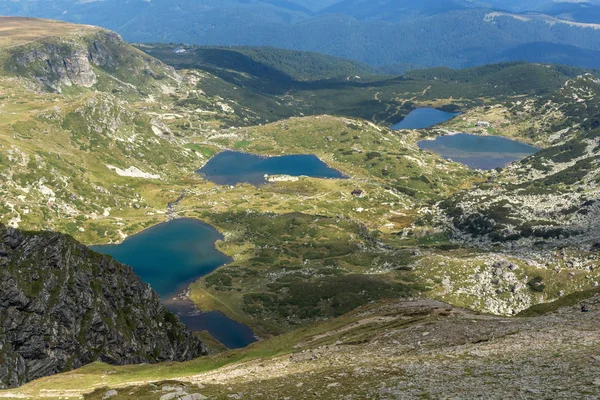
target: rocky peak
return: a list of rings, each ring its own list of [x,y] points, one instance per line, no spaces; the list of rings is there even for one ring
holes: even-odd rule
[[[12,74],[31,79],[37,82],[42,90],[61,93],[66,87],[74,86],[104,90],[111,89],[131,91],[142,90],[147,91],[148,86],[162,86],[170,84],[177,84],[179,78],[176,72],[171,68],[137,50],[128,44],[116,33],[98,28],[90,28],[85,31],[63,36],[58,35],[19,45],[8,50],[9,55],[3,69]],[[172,78],[168,81],[154,82],[166,77]]]
[[[117,365],[135,363],[149,363],[165,361],[185,361],[206,353],[204,345],[188,331],[177,318],[163,307],[157,294],[137,277],[130,268],[116,262],[112,258],[95,253],[68,236],[56,233],[37,233],[20,231],[0,225],[0,387],[13,387],[40,377],[70,370],[94,361],[101,361]]]

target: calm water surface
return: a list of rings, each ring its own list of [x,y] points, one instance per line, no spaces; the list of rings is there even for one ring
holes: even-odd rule
[[[513,162],[521,160],[539,151],[538,148],[525,143],[498,136],[481,136],[466,134],[457,134],[453,135],[441,136],[433,140],[420,141],[418,144],[421,149],[428,150],[439,154],[445,158],[462,163],[474,169],[482,169],[487,170],[505,166]]]
[[[131,266],[137,275],[151,286],[161,297],[169,309],[179,315],[182,321],[193,330],[207,330],[217,339],[230,348],[243,347],[256,340],[247,326],[231,320],[221,313],[199,313],[189,300],[174,297],[184,291],[190,283],[232,260],[215,248],[215,242],[223,238],[221,234],[210,225],[191,219],[179,219],[154,226],[126,239],[122,244],[95,246],[90,247],[95,251],[110,255],[117,261]]]
[[[217,311],[205,312],[198,311],[192,301],[187,298],[178,298],[166,302],[167,308],[179,316],[180,320],[193,331],[197,331],[208,330],[212,336],[221,342],[222,344],[231,349],[244,347],[256,341],[256,337],[248,326],[229,318],[222,313]]]
[[[264,175],[276,175],[307,176],[317,178],[329,178],[342,179],[346,177],[339,171],[330,167],[314,155],[292,155],[268,157],[233,151],[224,151],[214,156],[202,169],[196,171],[207,179],[220,185],[233,185],[243,182],[258,185],[266,183]]]
[[[447,121],[461,114],[459,113],[451,113],[432,108],[418,108],[409,113],[403,120],[392,127],[393,130],[410,129],[425,129]]]

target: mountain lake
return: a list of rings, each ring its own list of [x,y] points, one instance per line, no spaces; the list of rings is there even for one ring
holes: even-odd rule
[[[418,146],[422,149],[434,152],[445,158],[464,164],[473,169],[477,169],[488,170],[500,167],[501,168],[513,162],[521,160],[539,151],[540,149],[531,145],[503,137],[497,136],[481,136],[462,133],[437,137],[435,140],[425,140],[418,142]]]
[[[392,126],[392,130],[400,130],[404,129],[408,130],[415,129],[425,129],[447,121],[461,114],[462,113],[455,113],[447,112],[432,108],[417,108],[409,113],[402,121]]]
[[[277,175],[306,176],[316,178],[344,179],[347,177],[339,171],[330,167],[314,155],[289,155],[268,157],[235,151],[226,150],[212,157],[206,165],[196,172],[200,174],[207,179],[219,185],[235,185],[243,182],[258,186],[266,183],[265,175]]]
[[[231,262],[231,258],[222,253],[215,248],[215,242],[224,238],[214,227],[194,219],[178,219],[172,221],[156,225],[124,240],[122,244],[90,246],[91,250],[110,255],[116,260],[132,267],[137,275],[160,295],[167,308],[179,316],[186,325],[195,331],[206,330],[215,338],[229,348],[238,348],[243,347],[257,340],[249,327],[230,319],[220,312],[199,312],[190,300],[181,295],[190,283],[224,265]]]

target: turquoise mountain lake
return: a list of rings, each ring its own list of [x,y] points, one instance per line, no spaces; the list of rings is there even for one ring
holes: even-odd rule
[[[447,121],[461,114],[459,113],[451,113],[432,108],[418,108],[409,113],[402,121],[392,126],[392,130],[411,129],[425,129]]]
[[[205,166],[196,172],[202,175],[207,179],[220,185],[235,185],[243,182],[258,185],[266,183],[264,174],[273,175],[307,176],[317,178],[332,178],[341,179],[346,178],[341,172],[330,167],[314,155],[292,155],[268,157],[233,151],[224,151],[211,158]]]
[[[225,264],[232,259],[215,249],[215,242],[223,238],[221,234],[210,225],[191,219],[179,219],[154,226],[124,240],[123,244],[113,245],[90,246],[92,250],[110,255],[116,260],[132,267],[138,276],[159,294],[169,309],[179,315],[183,322],[195,330],[207,330],[217,339],[230,348],[244,347],[255,340],[251,330],[246,326],[231,320],[218,312],[198,313],[189,300],[174,297],[183,292],[191,282]]]
[[[441,136],[433,140],[426,140],[418,142],[418,146],[422,149],[432,151],[448,159],[465,164],[470,168],[487,170],[499,167],[504,167],[510,163],[521,160],[539,151],[539,149],[533,146],[506,138],[497,136],[481,136],[466,134],[455,134],[453,135]]]

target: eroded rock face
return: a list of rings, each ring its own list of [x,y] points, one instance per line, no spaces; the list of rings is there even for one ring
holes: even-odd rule
[[[119,46],[124,46],[125,44],[119,35],[110,31],[104,32],[88,46],[89,58],[93,64],[108,69],[117,67],[118,65],[114,52],[110,47]]]
[[[33,44],[31,48],[26,47],[15,50],[12,55],[12,60],[9,64],[9,68],[23,75],[32,77],[45,89],[58,92],[62,92],[63,87],[78,86],[89,88],[95,85],[98,81],[98,77],[93,67],[108,69],[115,68],[118,64],[119,52],[121,47],[126,45],[118,35],[112,32],[103,31],[96,34],[95,38],[59,41],[49,41]]]
[[[93,69],[87,54],[83,49],[74,48],[70,49],[61,48],[52,44],[46,44],[39,48],[35,49],[29,52],[18,54],[15,58],[15,62],[19,67],[32,70],[34,79],[43,86],[54,91],[61,92],[63,86],[76,86],[90,87],[97,83],[97,77]]]
[[[34,379],[76,368],[97,360],[113,364],[148,363],[175,360],[182,362],[207,353],[204,345],[172,314],[164,309],[157,294],[137,277],[130,268],[120,264],[108,257],[93,252],[70,237],[55,233],[32,233],[19,231],[0,225],[0,388],[13,387]]]

